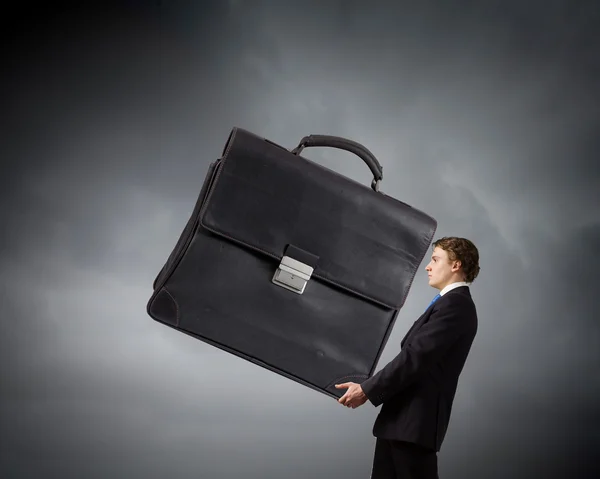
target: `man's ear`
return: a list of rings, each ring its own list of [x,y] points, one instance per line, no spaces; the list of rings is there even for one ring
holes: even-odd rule
[[[461,261],[457,260],[458,261],[455,261],[452,267],[452,271],[457,271],[461,268],[462,264]]]

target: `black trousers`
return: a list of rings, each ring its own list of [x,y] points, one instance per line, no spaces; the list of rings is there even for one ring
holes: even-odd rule
[[[438,479],[438,471],[437,454],[435,451],[427,449],[415,444],[401,441],[393,441],[377,438],[374,455],[371,479]]]

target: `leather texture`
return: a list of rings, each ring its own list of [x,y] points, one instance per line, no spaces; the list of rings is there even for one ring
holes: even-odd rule
[[[346,381],[361,382],[372,375],[398,314],[408,294],[417,269],[430,246],[437,224],[432,217],[398,200],[350,179],[243,129],[234,128],[227,141],[222,157],[210,166],[194,210],[175,247],[154,282],[154,291],[147,305],[147,312],[154,319],[331,397],[340,397],[345,391],[335,389],[334,384]],[[272,279],[285,253],[315,267],[302,295],[273,284]]]

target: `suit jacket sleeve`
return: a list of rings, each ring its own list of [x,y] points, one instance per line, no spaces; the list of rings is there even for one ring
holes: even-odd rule
[[[449,295],[438,308],[433,310],[428,321],[415,332],[413,337],[405,345],[397,356],[381,370],[370,378],[361,383],[361,387],[366,396],[376,407],[403,390],[426,374],[434,364],[440,360],[448,350],[463,334],[468,333],[471,328],[471,323],[465,299],[459,295]]]

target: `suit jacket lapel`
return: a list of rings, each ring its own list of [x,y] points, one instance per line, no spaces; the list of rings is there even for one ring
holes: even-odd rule
[[[431,309],[431,305],[414,323],[408,331],[403,339],[402,339],[401,343],[401,347],[402,347],[407,339],[413,331],[414,331],[429,317]]]

